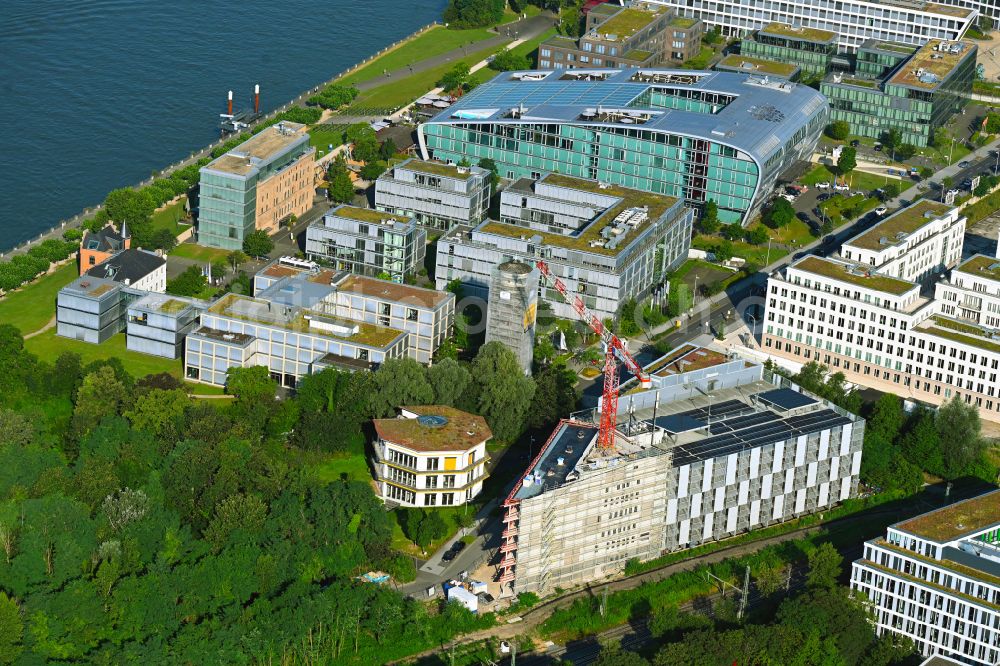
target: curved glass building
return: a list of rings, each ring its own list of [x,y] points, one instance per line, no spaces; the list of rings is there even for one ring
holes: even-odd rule
[[[547,171],[685,199],[696,208],[713,199],[724,222],[747,221],[773,190],[777,177],[797,160],[809,158],[829,117],[828,102],[817,90],[779,79],[734,73],[657,69],[591,70],[576,69],[500,73],[418,128],[418,139],[424,157],[457,163],[464,159],[474,164],[485,157],[496,161],[501,178],[538,178]]]

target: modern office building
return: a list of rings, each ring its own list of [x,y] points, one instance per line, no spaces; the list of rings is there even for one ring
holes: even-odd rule
[[[350,370],[372,369],[388,358],[410,357],[422,363],[430,363],[438,346],[450,335],[454,323],[455,295],[322,268],[313,263],[288,257],[276,260],[254,275],[254,297],[229,293],[214,302],[200,315],[199,326],[188,335],[185,353],[186,375],[190,380],[224,386],[228,367],[267,366],[280,385],[293,389],[302,377],[330,366]]]
[[[803,391],[789,381],[755,364],[688,343],[650,366],[651,389],[623,392],[614,450],[596,448],[597,427],[580,419],[561,422],[504,502],[499,582],[504,596],[528,592],[541,594],[619,574],[629,559],[646,560],[826,509],[856,494],[864,426],[862,419]]]
[[[483,84],[417,129],[423,156],[454,162],[494,159],[503,178],[539,178],[543,172],[551,172],[684,199],[689,206],[701,208],[708,199],[716,202],[723,222],[749,221],[773,189],[779,175],[794,163],[809,156],[829,118],[827,100],[815,90],[782,80],[724,72],[644,69],[506,72]]]
[[[713,69],[717,71],[731,72],[761,76],[786,78],[791,81],[796,81],[800,78],[801,70],[798,66],[788,63],[737,54],[729,54],[713,65]]]
[[[127,306],[126,331],[126,345],[129,350],[170,358],[178,358],[182,356],[185,337],[198,325],[200,315],[208,305],[206,301],[158,293],[148,293]]]
[[[125,249],[102,261],[60,290],[56,300],[57,335],[99,345],[126,328],[126,315],[129,304],[150,292],[161,292],[165,290],[166,276],[166,261],[161,255],[141,250]]]
[[[373,446],[374,455],[372,461],[379,493],[383,500],[396,505],[425,507],[462,505],[470,501],[479,494],[488,475],[485,466],[488,459],[486,444],[493,436],[484,418],[447,406],[402,407],[399,418],[375,419],[373,423],[377,438]]]
[[[551,37],[539,46],[539,69],[551,69],[653,67],[665,64],[679,65],[700,53],[703,24],[698,20],[676,15],[660,6],[637,3],[628,7],[610,4],[598,5],[587,13],[584,35],[577,39],[558,35]]]
[[[830,101],[831,119],[846,121],[855,135],[879,138],[892,128],[902,132],[903,142],[922,147],[931,144],[936,129],[946,124],[953,114],[961,110],[971,96],[973,82],[976,77],[976,45],[969,42],[930,40],[882,78],[867,78],[865,73],[884,69],[883,62],[894,60],[893,44],[867,43],[859,53],[859,64],[853,76],[839,72],[829,74],[821,84],[821,91]],[[901,48],[894,56],[903,56]]]
[[[829,71],[832,61],[838,50],[838,35],[832,31],[774,22],[762,28],[749,37],[742,40],[740,44],[740,56],[746,56],[795,65],[806,75],[812,77],[822,77]]]
[[[340,204],[328,212],[321,219],[307,227],[305,251],[308,257],[337,269],[370,276],[387,275],[394,282],[402,283],[405,275],[414,275],[423,265],[426,249],[426,232],[414,219],[392,213]]]
[[[491,195],[492,173],[480,167],[457,166],[411,158],[391,167],[375,181],[375,206],[378,210],[415,219],[418,224],[429,229],[446,231],[460,224],[477,224],[486,219]]]
[[[199,244],[226,249],[241,249],[245,236],[257,229],[275,233],[281,221],[292,215],[303,215],[312,205],[315,183],[314,150],[309,143],[309,136],[304,125],[283,121],[261,131],[235,148],[201,168],[197,238]]]
[[[916,277],[931,276],[941,268],[952,268],[949,276],[923,288],[916,282],[889,275],[868,264],[836,258],[805,257],[769,277],[762,347],[777,360],[786,359],[798,363],[816,361],[844,374],[849,381],[896,394],[900,397],[936,405],[957,396],[978,408],[982,418],[1000,422],[1000,394],[997,379],[1000,368],[1000,346],[996,337],[1000,321],[1000,260],[977,254],[954,267],[959,255],[954,248],[964,226],[964,217],[946,225],[941,222],[951,217],[933,215],[913,231],[919,240],[923,229],[939,227],[938,235],[956,237],[955,242],[925,237],[909,249],[916,258],[893,256],[887,267]],[[852,239],[854,249],[842,251],[857,253],[858,239]],[[896,241],[896,248],[906,247],[905,239]]]
[[[682,15],[702,20],[708,28],[717,27],[724,35],[742,38],[773,23],[804,26],[839,34],[839,49],[852,53],[867,39],[899,42],[918,46],[930,39],[955,40],[961,38],[969,27],[974,25],[984,5],[990,3],[989,13],[995,13],[994,0],[950,0],[946,3],[933,3],[920,0],[890,0],[882,3],[871,0],[806,0],[799,2],[786,2],[782,0],[760,0],[750,5],[740,0],[719,0],[713,3],[702,0],[649,0],[677,11]]]
[[[891,525],[884,537],[865,542],[863,556],[852,564],[851,588],[864,593],[874,610],[878,635],[890,632],[911,639],[921,654],[934,657],[929,663],[980,665],[1000,663],[1000,501],[1000,491],[994,491]]]
[[[490,220],[474,228],[458,227],[437,242],[435,280],[440,291],[452,280],[461,280],[470,295],[493,299],[488,287],[495,266],[512,260],[534,265],[541,258],[549,265],[552,275],[561,279],[570,291],[581,298],[600,317],[616,317],[621,304],[631,298],[640,298],[687,258],[694,215],[679,199],[556,174],[547,174],[537,180],[520,179],[501,192],[500,221]],[[575,318],[575,311],[555,289],[546,284],[540,295],[558,317]]]
[[[80,243],[79,258],[79,272],[81,276],[91,269],[117,253],[130,248],[131,244],[131,236],[125,223],[123,221],[120,232],[110,224],[97,232],[85,231]]]
[[[489,286],[489,298],[487,312],[485,342],[498,341],[513,352],[525,374],[530,374],[532,367],[540,273],[536,267],[525,262],[512,261],[499,264],[492,271]]]

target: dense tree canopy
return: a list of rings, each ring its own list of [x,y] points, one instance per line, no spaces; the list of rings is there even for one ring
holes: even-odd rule
[[[443,20],[452,28],[471,28],[495,25],[503,19],[503,15],[506,4],[505,0],[449,0],[449,3],[443,14]]]

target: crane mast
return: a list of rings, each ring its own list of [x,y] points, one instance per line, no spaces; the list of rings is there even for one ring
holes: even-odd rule
[[[598,448],[609,450],[614,448],[619,390],[619,381],[618,364],[622,362],[646,389],[652,381],[631,355],[626,346],[614,333],[610,331],[596,315],[591,312],[579,295],[571,294],[563,282],[552,274],[547,264],[541,260],[537,260],[536,266],[546,282],[552,285],[576,311],[582,320],[588,324],[600,337],[606,348],[604,368],[604,379],[602,405],[598,439]]]

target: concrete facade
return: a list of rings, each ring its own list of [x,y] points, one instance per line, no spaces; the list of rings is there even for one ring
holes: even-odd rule
[[[486,219],[490,198],[492,175],[488,170],[478,167],[463,167],[411,158],[391,167],[375,181],[375,208],[381,211],[413,218],[420,225],[431,229],[447,231],[460,224],[477,224]]]
[[[540,275],[537,267],[521,262],[505,262],[493,269],[490,282],[486,325],[485,342],[499,341],[514,353],[525,374],[531,374],[537,312],[537,303]]]
[[[182,356],[185,337],[198,325],[200,313],[207,307],[208,303],[200,300],[155,293],[150,293],[129,304],[127,308],[126,331],[126,347],[130,350],[168,358],[178,358]]]

